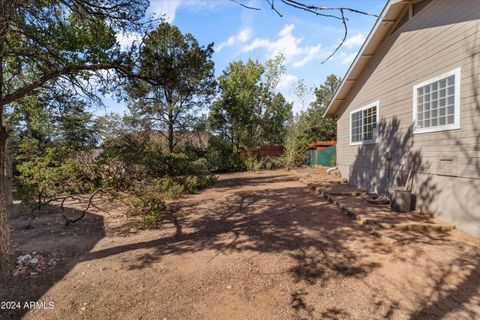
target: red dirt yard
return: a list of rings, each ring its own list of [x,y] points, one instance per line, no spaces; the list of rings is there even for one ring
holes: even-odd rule
[[[285,171],[255,173],[221,174],[215,187],[171,203],[173,210],[156,230],[136,230],[120,212],[94,210],[78,223],[65,228],[59,213],[37,213],[34,219],[24,213],[12,216],[12,236],[17,254],[37,251],[50,264],[46,271],[18,275],[0,286],[0,301],[32,301],[53,302],[54,308],[0,310],[0,318],[53,319],[460,319],[480,319],[480,240],[457,230],[447,232],[413,233],[404,241],[391,246],[385,245],[337,208]]]

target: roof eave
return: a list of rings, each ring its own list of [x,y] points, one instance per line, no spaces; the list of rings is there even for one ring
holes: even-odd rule
[[[386,4],[364,43],[349,68],[334,96],[322,117],[334,117],[337,113],[339,107],[344,101],[343,97],[348,90],[354,85],[358,78],[358,76],[374,55],[375,51],[386,36],[393,25],[397,22],[398,16],[394,17],[389,17],[389,13],[394,5],[400,3],[410,3],[410,0],[389,0]],[[380,31],[382,25],[386,25],[386,30]],[[400,14],[404,10],[398,10]]]

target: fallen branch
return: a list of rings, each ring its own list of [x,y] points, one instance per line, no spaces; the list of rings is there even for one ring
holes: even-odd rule
[[[62,198],[61,205],[60,207],[62,211],[62,215],[65,220],[67,226],[71,224],[75,223],[80,220],[83,219],[87,211],[92,205],[93,198],[98,194],[101,193],[109,192],[115,190],[115,188],[111,187],[107,188],[100,188],[94,191],[90,196],[86,207],[82,212],[80,216],[74,219],[70,219],[65,215],[65,211],[64,204],[67,199],[74,199],[77,197],[74,195],[69,195]]]

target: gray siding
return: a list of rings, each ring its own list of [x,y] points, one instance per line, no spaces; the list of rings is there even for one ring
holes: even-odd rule
[[[342,173],[353,184],[372,191],[384,192],[393,184],[403,184],[411,164],[409,154],[414,152],[418,155],[413,187],[416,198],[417,209],[439,216],[471,233],[480,235],[480,48],[480,4],[478,0],[435,0],[384,41],[344,101],[338,114],[337,128],[338,133],[337,164]],[[413,86],[417,84],[453,70],[461,66],[460,129],[447,131],[417,134],[412,133],[413,105]],[[380,122],[378,142],[374,144],[350,145],[350,112],[377,100],[380,102]],[[453,160],[450,172],[453,176],[439,175],[439,161],[446,158]],[[386,151],[393,155],[391,162],[385,159]]]

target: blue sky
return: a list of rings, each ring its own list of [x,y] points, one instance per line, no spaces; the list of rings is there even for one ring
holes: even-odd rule
[[[375,22],[376,18],[352,13],[348,13],[349,34],[346,42],[333,58],[321,65],[321,61],[331,53],[343,36],[343,28],[339,20],[315,16],[310,13],[286,6],[277,0],[276,5],[283,17],[279,17],[275,12],[271,10],[265,0],[241,1],[243,3],[262,9],[259,11],[246,9],[229,0],[151,0],[149,14],[159,15],[164,14],[168,22],[178,26],[183,33],[190,32],[203,46],[214,41],[215,47],[214,59],[216,76],[220,75],[229,62],[236,60],[258,59],[263,62],[281,51],[286,58],[286,72],[278,87],[288,100],[294,102],[294,110],[298,111],[305,107],[293,94],[292,85],[303,78],[305,84],[311,88],[318,86],[325,80],[326,76],[332,73],[343,76],[347,70]],[[304,0],[304,2],[322,6],[341,7],[350,7],[376,14],[381,12],[386,0]],[[118,103],[112,99],[105,97],[106,111],[123,113],[126,109],[123,103]],[[119,35],[118,40],[123,46],[127,46],[137,35]],[[103,114],[103,109],[96,114]]]

